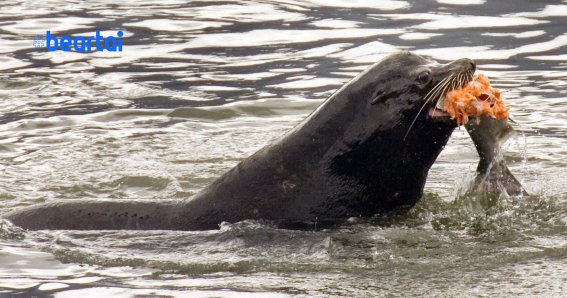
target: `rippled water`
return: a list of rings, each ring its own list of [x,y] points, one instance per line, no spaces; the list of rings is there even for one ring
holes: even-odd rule
[[[222,226],[221,231],[193,232],[165,231],[47,231],[25,232],[4,222],[0,226],[0,297],[18,293],[63,297],[112,296],[282,297],[469,296],[561,296],[567,292],[567,20],[567,2],[456,0],[418,1],[340,1],[336,0],[228,1],[189,2],[183,1],[0,1],[0,211],[56,199],[114,198],[135,199],[187,198],[247,156],[295,125],[343,83],[387,54],[404,49],[431,56],[442,62],[464,57],[475,59],[480,71],[487,74],[495,86],[503,90],[519,135],[506,144],[506,158],[512,171],[533,196],[526,198],[501,198],[492,208],[475,201],[455,203],[454,199],[472,178],[478,157],[466,132],[458,129],[431,170],[424,200],[409,214],[380,217],[335,229],[315,232],[279,230],[259,222],[245,222]],[[119,29],[125,31],[124,52],[87,54],[35,51],[32,45],[33,37],[48,30],[60,35],[92,35],[96,29],[112,35]]]

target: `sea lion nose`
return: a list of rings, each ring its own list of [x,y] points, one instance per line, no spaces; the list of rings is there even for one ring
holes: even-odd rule
[[[472,60],[469,59],[469,63],[473,72],[476,71],[476,63]]]
[[[464,58],[456,60],[455,61],[449,64],[449,68],[456,71],[461,71],[468,72],[470,71],[475,72],[476,70],[476,63],[472,60],[467,58]]]
[[[463,67],[468,68],[473,71],[472,72],[476,71],[476,64],[472,59],[464,58],[458,60],[462,66]]]

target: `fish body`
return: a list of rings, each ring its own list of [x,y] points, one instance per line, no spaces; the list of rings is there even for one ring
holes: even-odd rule
[[[476,172],[476,176],[471,186],[467,192],[469,194],[498,194],[505,193],[512,196],[523,195],[527,195],[527,193],[520,183],[514,176],[508,168],[504,159],[501,146],[515,133],[507,118],[499,120],[488,116],[483,115],[466,123],[465,126],[476,148],[479,157],[479,161]]]

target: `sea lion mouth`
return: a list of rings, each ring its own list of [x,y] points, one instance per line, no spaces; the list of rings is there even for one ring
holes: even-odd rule
[[[444,109],[444,103],[446,95],[451,91],[465,87],[469,83],[474,79],[475,68],[472,62],[473,67],[464,70],[452,72],[434,86],[431,90],[424,98],[425,101],[428,106],[428,115],[432,118],[448,118],[451,116]]]
[[[410,125],[404,137],[406,139],[414,125],[423,111],[427,110],[427,119],[447,122],[452,121],[450,116],[443,108],[443,98],[451,91],[465,87],[467,84],[473,80],[476,69],[476,65],[473,60],[465,58],[455,61],[439,69],[437,73],[441,75],[442,78],[435,84],[423,98],[423,103]]]

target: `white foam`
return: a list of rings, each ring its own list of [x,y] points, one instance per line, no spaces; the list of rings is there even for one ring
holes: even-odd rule
[[[399,20],[440,20],[450,16],[452,16],[448,14],[444,14],[424,13],[414,13],[410,14],[370,14],[371,17],[373,17],[381,19],[386,18],[386,19]]]
[[[207,28],[216,28],[221,27],[225,25],[229,25],[231,23],[223,22],[200,21],[184,20],[158,19],[149,19],[144,21],[129,23],[125,23],[124,26],[139,27],[147,28],[152,30],[159,31],[190,31],[201,30]]]
[[[446,61],[449,60],[453,60],[465,57],[473,59],[492,60],[497,60],[506,59],[521,54],[545,52],[553,50],[567,45],[567,34],[564,34],[549,41],[525,45],[516,48],[495,50],[488,46],[462,47],[455,47],[415,50],[415,53],[423,55],[429,55],[437,59]]]
[[[460,5],[480,5],[485,3],[487,1],[485,0],[436,0],[437,2],[441,4]]]
[[[516,68],[519,66],[514,65],[502,64],[482,64],[482,69],[509,69]],[[481,69],[481,67],[478,68]]]
[[[526,58],[534,60],[538,60],[557,61],[567,61],[567,54],[562,54],[560,55],[548,55],[534,56],[530,56],[526,57]]]
[[[400,39],[405,40],[421,40],[428,39],[432,37],[441,35],[443,34],[437,33],[430,33],[412,32],[408,32],[410,33],[405,33],[399,36]]]
[[[545,34],[545,31],[541,30],[536,30],[534,31],[528,31],[520,33],[515,33],[511,32],[507,33],[486,33],[480,34],[486,36],[505,37],[509,37],[507,36],[518,38],[529,38],[539,36]]]
[[[262,3],[249,3],[242,5],[235,4],[219,5],[212,5],[197,7],[191,7],[175,9],[173,12],[175,16],[183,17],[187,19],[196,20],[216,20],[224,22],[228,22],[232,21],[240,23],[247,23],[273,21],[295,22],[307,19],[303,14],[289,11],[285,11],[274,5]]]
[[[261,46],[281,44],[287,44],[302,43],[333,39],[352,39],[376,36],[400,34],[404,30],[394,29],[363,29],[305,30],[286,30],[264,29],[259,29],[246,32],[224,33],[210,34],[199,36],[187,43],[187,48],[218,47],[222,48],[229,47],[244,47]]]
[[[312,77],[311,78],[299,77],[292,78],[291,77],[292,81],[274,85],[267,86],[270,87],[284,89],[296,90],[305,89],[310,89],[319,87],[332,86],[338,86],[342,85],[345,81],[345,79],[339,78]]]
[[[330,55],[328,56],[335,58],[339,58],[347,61],[359,63],[374,63],[380,60],[389,54],[394,53],[400,51],[401,47],[398,47],[378,41],[374,41],[363,45]]]
[[[31,63],[25,62],[18,59],[7,56],[4,56],[0,55],[0,70],[5,70],[17,68],[21,68],[26,66],[31,65]]]
[[[38,289],[40,291],[49,291],[63,289],[69,287],[69,285],[61,283],[48,282],[50,283],[45,283],[39,286]]]
[[[312,22],[311,24],[317,27],[322,28],[331,28],[340,29],[353,28],[357,28],[360,23],[355,21],[342,20],[332,19],[322,19],[324,20],[320,20]]]
[[[0,38],[0,53],[12,53],[21,50],[31,48],[33,48],[33,39],[34,38],[14,40],[19,37],[15,36],[13,37],[14,39],[8,39],[9,34],[8,36],[7,34],[2,36],[2,38]]]
[[[2,26],[0,29],[19,35],[28,35],[32,36],[40,34],[45,34],[48,29],[54,36],[61,37],[57,34],[62,31],[73,30],[88,28],[94,28],[93,24],[96,22],[101,22],[107,20],[102,18],[90,18],[68,17],[63,18],[46,18],[26,19],[20,20],[13,24]],[[30,38],[30,44],[32,44],[32,40]]]
[[[536,12],[524,12],[520,13],[510,14],[510,16],[529,17],[537,18],[556,17],[567,16],[567,5],[562,4],[564,5],[547,5],[543,10]]]
[[[384,10],[395,10],[409,8],[410,4],[406,1],[386,0],[375,1],[359,0],[351,0],[347,1],[341,0],[308,0],[308,2],[314,4],[318,6],[333,7],[352,8],[364,8]]]
[[[440,19],[413,26],[413,28],[425,29],[429,30],[448,29],[473,28],[487,28],[500,27],[523,26],[534,25],[543,23],[547,23],[547,21],[537,20],[521,17],[506,17],[500,16],[496,17],[490,16],[474,16],[470,15],[452,16],[447,15]]]

